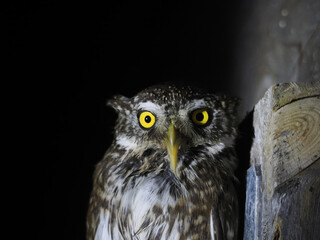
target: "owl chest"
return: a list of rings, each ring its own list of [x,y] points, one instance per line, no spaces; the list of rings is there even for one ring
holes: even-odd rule
[[[192,202],[188,197],[188,193],[183,190],[181,186],[173,187],[174,183],[167,180],[159,181],[159,178],[146,178],[134,179],[120,184],[124,187],[113,196],[113,200],[108,207],[110,212],[114,219],[108,219],[110,225],[108,228],[112,231],[113,239],[118,239],[114,237],[119,235],[119,239],[131,239],[180,239],[181,236],[190,236],[190,232],[197,224],[201,224],[201,232],[209,232],[209,222],[205,219],[209,217],[199,211],[199,205]],[[197,212],[200,214],[195,217],[193,212]],[[211,212],[208,209],[206,213]]]
[[[172,207],[176,205],[176,201],[177,201],[170,191],[170,185],[165,183],[161,183],[155,179],[149,178],[148,177],[136,180],[135,179],[136,185],[129,181],[126,188],[122,191],[121,195],[116,198],[120,201],[116,204],[122,215],[127,217],[125,218],[134,230],[136,232],[145,228],[155,220],[165,222],[165,216],[168,216],[169,211]]]

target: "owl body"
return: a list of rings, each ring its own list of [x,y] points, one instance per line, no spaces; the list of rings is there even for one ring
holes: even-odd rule
[[[87,221],[87,240],[130,239],[237,239],[238,213],[237,198],[234,187],[234,177],[233,172],[236,166],[236,160],[233,148],[233,142],[236,135],[235,108],[237,102],[230,98],[216,95],[184,86],[163,85],[146,89],[130,99],[118,95],[107,103],[118,112],[119,117],[115,129],[115,139],[102,160],[96,167],[94,175],[94,184],[89,206]]]

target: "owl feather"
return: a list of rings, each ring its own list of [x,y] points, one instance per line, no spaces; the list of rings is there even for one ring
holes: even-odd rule
[[[87,218],[87,240],[154,239],[203,239],[226,240],[237,239],[238,215],[237,197],[234,185],[236,181],[234,173],[237,163],[234,151],[234,140],[236,136],[236,114],[237,100],[226,96],[217,95],[187,86],[161,85],[148,88],[131,98],[118,95],[106,103],[118,113],[113,142],[100,162],[96,166],[93,179],[93,188],[90,200]]]

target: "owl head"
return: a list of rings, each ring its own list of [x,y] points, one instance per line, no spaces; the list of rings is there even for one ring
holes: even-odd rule
[[[120,147],[130,151],[138,156],[142,154],[148,149],[160,149],[167,153],[171,168],[175,173],[177,166],[178,160],[191,152],[201,148],[214,154],[224,148],[232,145],[236,134],[236,116],[235,114],[238,101],[237,99],[224,96],[215,95],[209,92],[188,86],[180,86],[168,84],[147,88],[131,98],[118,95],[106,103],[118,112],[118,118],[115,129],[115,143]]]

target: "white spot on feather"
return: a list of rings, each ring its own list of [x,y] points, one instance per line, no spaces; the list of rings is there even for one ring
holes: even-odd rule
[[[225,138],[221,140],[222,141],[214,145],[208,146],[207,149],[208,150],[210,154],[214,155],[220,152],[224,149],[230,147],[232,147],[233,143],[233,139],[231,138]]]
[[[95,236],[94,240],[100,240],[111,239],[111,235],[109,227],[110,227],[109,220],[109,213],[107,210],[106,214],[101,208],[100,213],[100,219]]]
[[[214,228],[213,215],[213,210],[211,210],[210,215],[210,231],[212,240],[215,240],[215,232]]]
[[[234,239],[234,232],[232,228],[231,229],[230,225],[228,221],[226,222],[227,228],[227,239],[230,240]]]
[[[169,240],[179,240],[180,238],[180,233],[179,229],[178,216],[175,220],[175,221],[170,234]],[[163,239],[165,235],[163,235],[162,239]]]
[[[219,143],[212,146],[208,146],[207,149],[208,150],[210,154],[215,155],[220,152],[225,148],[225,144],[222,142]]]
[[[128,137],[124,135],[120,135],[116,138],[116,142],[121,148],[128,149],[136,149],[137,147],[136,138],[132,137]]]

